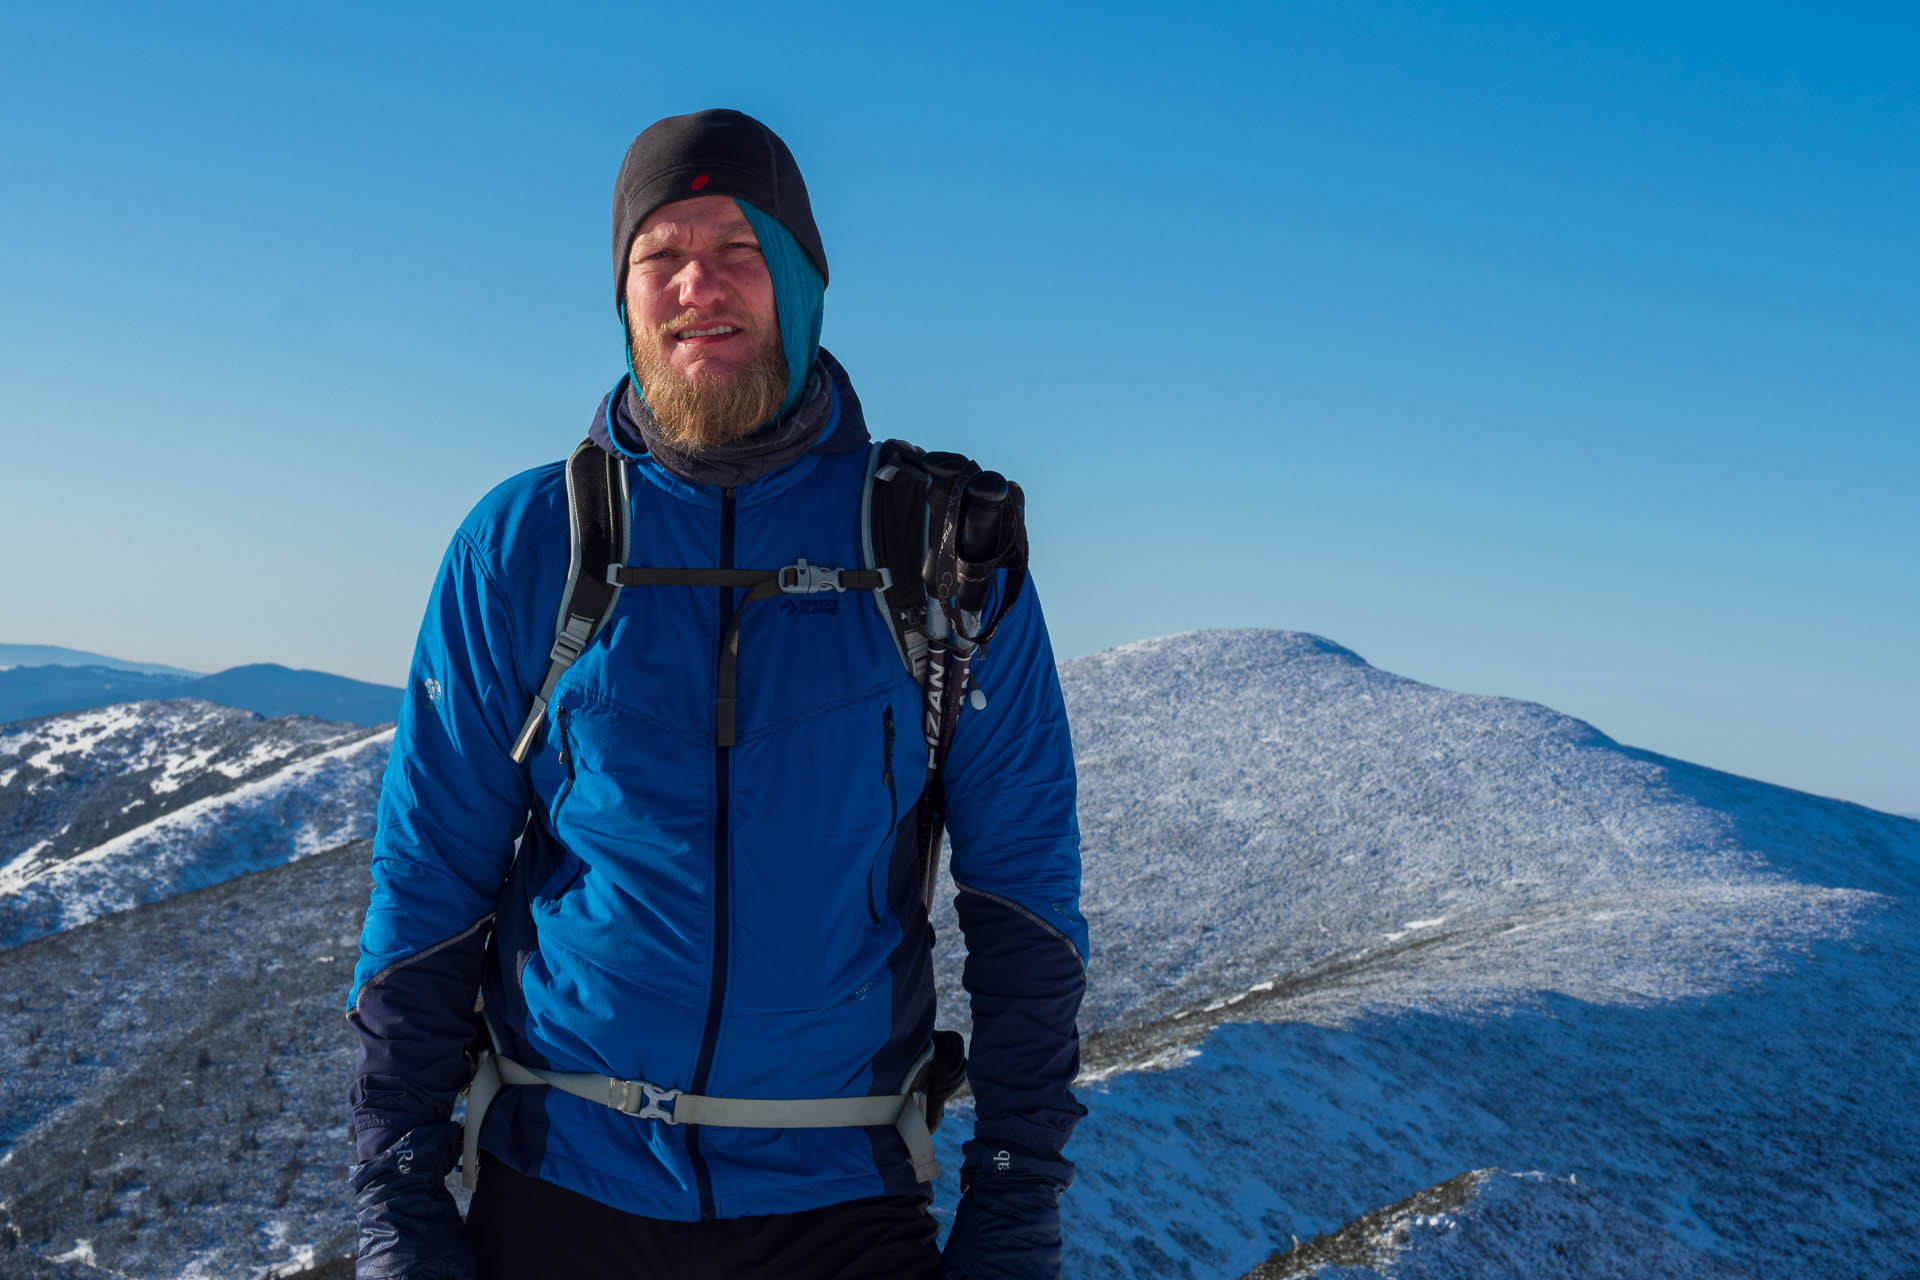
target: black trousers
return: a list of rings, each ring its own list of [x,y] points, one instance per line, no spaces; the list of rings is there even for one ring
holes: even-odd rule
[[[921,1197],[897,1196],[863,1199],[803,1212],[697,1222],[664,1221],[632,1215],[569,1190],[526,1176],[491,1158],[485,1159],[466,1223],[482,1280],[938,1280],[941,1266],[936,1244],[938,1228]]]

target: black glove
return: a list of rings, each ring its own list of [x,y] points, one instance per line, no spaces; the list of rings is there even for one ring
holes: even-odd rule
[[[462,1220],[445,1180],[461,1151],[462,1129],[448,1120],[415,1127],[370,1160],[354,1165],[349,1174],[358,1228],[356,1280],[476,1280],[476,1266]]]
[[[981,1168],[969,1168],[963,1175],[964,1190],[942,1257],[942,1280],[1060,1280],[1062,1272],[1062,1241],[1059,1197],[1071,1180],[1072,1164],[1000,1150],[989,1154]],[[970,1165],[982,1155],[969,1143]]]

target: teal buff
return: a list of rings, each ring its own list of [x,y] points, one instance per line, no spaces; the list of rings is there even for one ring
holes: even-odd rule
[[[771,278],[783,350],[789,374],[786,395],[779,413],[785,414],[798,402],[818,352],[823,320],[825,282],[802,248],[782,222],[742,198],[735,201],[756,232]]]

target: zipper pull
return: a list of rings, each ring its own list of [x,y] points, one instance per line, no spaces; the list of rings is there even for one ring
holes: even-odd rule
[[[571,775],[571,759],[566,727],[567,715],[567,709],[563,706],[557,710],[557,725],[559,733],[559,740],[558,761],[562,764],[568,766]]]

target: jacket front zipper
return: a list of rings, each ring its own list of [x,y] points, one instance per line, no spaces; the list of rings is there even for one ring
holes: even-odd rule
[[[730,893],[729,807],[730,795],[730,750],[718,744],[716,721],[715,774],[716,800],[712,868],[714,940],[710,995],[701,1047],[690,1090],[697,1095],[707,1092],[724,1004],[729,965]],[[717,1217],[711,1175],[700,1146],[700,1127],[691,1125],[687,1132],[688,1154],[696,1176],[702,1221]],[[727,570],[734,568],[735,488],[722,488],[718,569]],[[729,620],[734,612],[734,588],[716,588],[716,696],[719,669],[726,659],[724,650]]]

